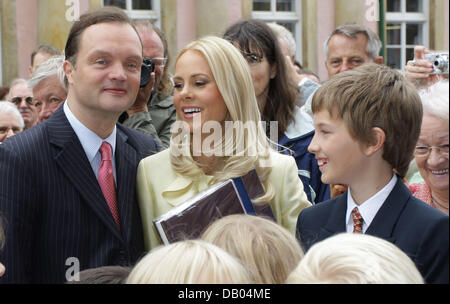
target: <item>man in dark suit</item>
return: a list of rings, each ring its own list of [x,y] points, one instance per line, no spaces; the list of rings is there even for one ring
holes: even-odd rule
[[[322,182],[349,185],[348,189],[343,195],[306,209],[300,213],[297,224],[297,236],[306,251],[315,243],[335,234],[344,232],[365,233],[390,241],[411,257],[427,283],[449,283],[449,217],[443,213],[414,198],[402,181],[407,171],[420,131],[422,116],[422,107],[420,99],[413,85],[405,80],[403,76],[387,67],[374,64],[368,64],[353,70],[338,74],[317,90],[312,102],[312,109],[314,114],[315,134],[308,149],[315,155],[322,173]]]
[[[83,14],[73,25],[66,44],[64,68],[68,90],[67,101],[48,120],[10,140],[0,147],[0,214],[4,217],[6,240],[0,259],[7,269],[0,282],[15,283],[57,283],[76,279],[79,270],[109,265],[133,265],[144,251],[141,219],[135,192],[136,170],[141,159],[156,152],[159,148],[153,139],[116,123],[118,118],[134,101],[140,85],[140,69],[142,62],[142,44],[128,17],[120,9],[104,8]]]

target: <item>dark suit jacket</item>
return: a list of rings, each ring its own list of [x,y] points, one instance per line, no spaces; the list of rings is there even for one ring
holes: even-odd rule
[[[0,211],[5,223],[6,241],[4,249],[0,254],[0,261],[6,266],[6,272],[0,282],[27,283],[50,283],[65,282],[68,275],[73,275],[79,261],[80,270],[108,265],[131,265],[143,254],[144,248],[141,219],[135,191],[136,185],[137,166],[140,160],[158,150],[157,145],[151,138],[118,124],[115,158],[116,162],[118,207],[120,216],[121,230],[117,228],[94,173],[79,140],[60,107],[49,120],[13,137],[0,146]]]
[[[449,217],[443,213],[414,198],[400,178],[394,188],[374,218],[366,233],[390,241],[406,253],[415,263],[427,283],[449,283]],[[335,234],[347,232],[345,220],[347,205],[347,191],[342,195],[317,205],[303,209],[299,216],[297,224],[297,238],[301,241],[305,252],[315,243],[325,239]]]

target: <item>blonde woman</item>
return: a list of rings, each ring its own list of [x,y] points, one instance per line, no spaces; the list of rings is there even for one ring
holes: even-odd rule
[[[248,66],[240,52],[230,43],[218,37],[208,37],[191,43],[182,50],[176,60],[174,82],[174,103],[177,113],[177,117],[169,149],[143,160],[138,167],[138,191],[146,248],[150,249],[162,244],[152,223],[152,219],[161,215],[217,182],[228,178],[242,176],[255,168],[265,189],[265,194],[258,201],[270,203],[277,222],[294,234],[297,216],[303,208],[310,206],[298,175],[295,161],[292,157],[279,154],[270,147],[264,128],[259,123],[261,119]]]
[[[286,283],[291,284],[311,284],[315,283],[328,284],[423,284],[424,280],[412,260],[401,250],[390,242],[377,237],[365,234],[347,233],[342,233],[329,238],[317,243],[311,247],[300,262],[298,266],[288,277]]]
[[[188,240],[156,248],[149,253],[140,261],[136,265],[132,270],[126,281],[127,284],[247,284],[251,283],[247,272],[243,265],[236,259],[220,248],[212,244],[198,240]]]
[[[284,283],[287,277],[295,268],[303,256],[303,251],[295,237],[284,228],[270,220],[260,217],[236,214],[224,217],[211,224],[203,234],[201,239],[218,246],[237,258],[246,266],[253,282],[259,284],[280,284]]]

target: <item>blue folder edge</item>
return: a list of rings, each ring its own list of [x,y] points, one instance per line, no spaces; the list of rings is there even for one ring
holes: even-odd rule
[[[232,179],[240,196],[244,205],[244,207],[246,210],[247,214],[252,215],[256,215],[253,205],[247,192],[241,177],[237,177]]]

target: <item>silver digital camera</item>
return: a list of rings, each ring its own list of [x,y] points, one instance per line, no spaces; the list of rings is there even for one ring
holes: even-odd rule
[[[449,53],[433,53],[429,54],[425,54],[425,59],[433,63],[434,72],[430,74],[432,75],[449,74]]]

